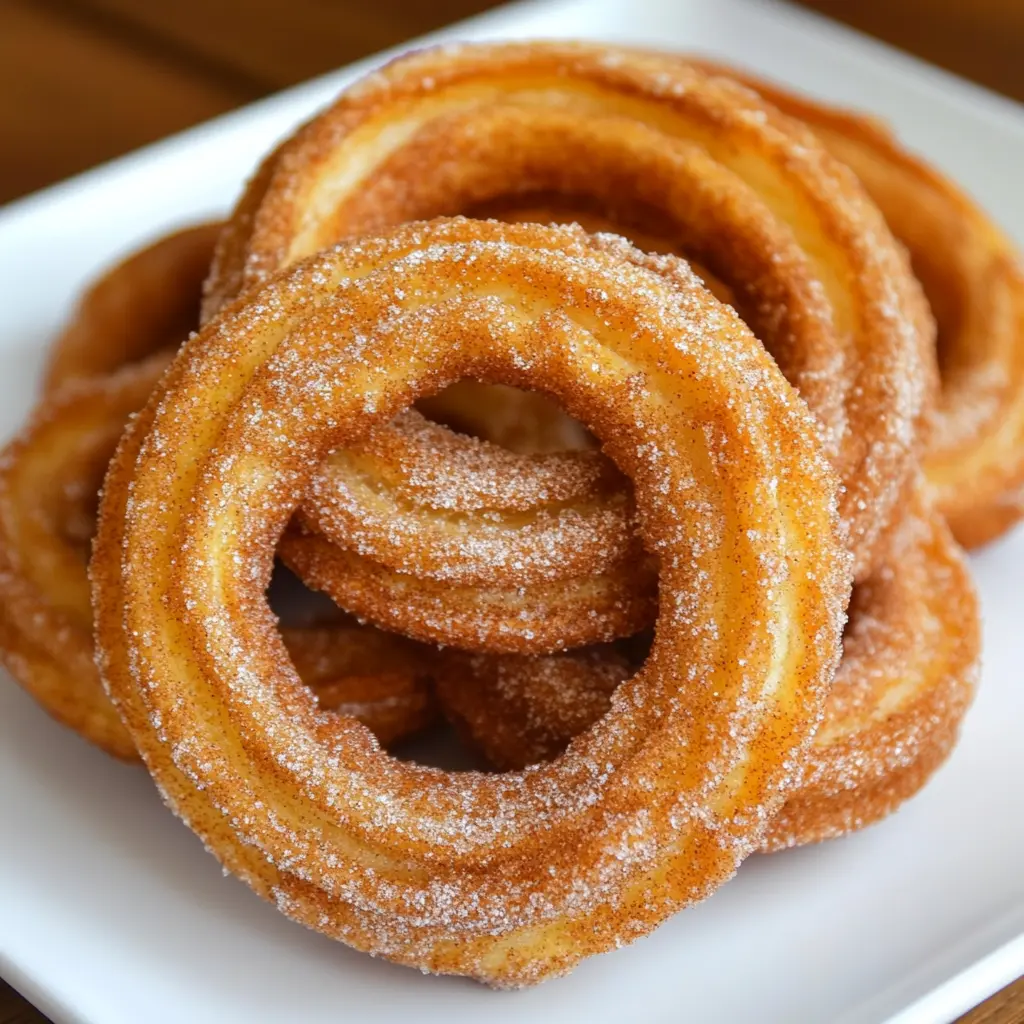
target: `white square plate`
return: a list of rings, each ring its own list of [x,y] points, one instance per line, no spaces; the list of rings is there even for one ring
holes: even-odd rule
[[[598,1021],[948,1021],[1024,971],[1024,828],[1020,600],[1024,571],[1023,530],[973,560],[984,600],[986,664],[983,683],[957,751],[924,793],[883,824],[847,839],[770,858],[753,857],[720,893],[626,950],[587,962],[571,976],[530,991],[500,994],[460,980],[430,978],[365,957],[293,925],[220,871],[193,836],[164,810],[143,771],[115,764],[56,725],[13,685],[0,684],[0,972],[58,1021],[136,1024],[140,1021],[494,1021],[560,1019]],[[967,185],[1024,244],[1024,116],[1017,106],[796,9],[757,0],[558,0],[503,9],[440,35],[448,38],[584,36],[714,52],[830,99],[857,105],[890,118],[906,139]],[[0,438],[14,430],[31,402],[42,354],[77,291],[101,263],[175,224],[226,211],[255,160],[283,133],[334,94],[362,66],[334,74],[179,136],[0,211],[0,350]]]

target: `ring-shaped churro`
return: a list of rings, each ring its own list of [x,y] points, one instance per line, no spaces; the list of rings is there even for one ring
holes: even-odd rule
[[[92,570],[104,681],[168,800],[228,867],[291,917],[359,948],[427,970],[467,974],[497,985],[522,985],[567,971],[582,958],[636,938],[731,875],[785,794],[825,698],[838,653],[849,576],[836,513],[834,481],[806,408],[744,325],[697,283],[682,291],[574,231],[455,220],[407,227],[379,240],[362,240],[314,257],[226,311],[186,344],[143,413],[134,420],[108,473]],[[466,375],[551,392],[602,440],[606,451],[634,483],[644,540],[660,561],[660,612],[652,653],[603,719],[553,763],[516,775],[452,773],[396,761],[382,753],[366,728],[341,716],[328,729],[288,661],[263,595],[275,546],[325,454],[386,423],[417,397]]]
[[[464,212],[478,205],[537,190],[591,197],[609,212],[654,206],[690,256],[694,255],[733,289],[740,307],[820,419],[845,488],[840,502],[860,577],[866,573],[913,461],[917,425],[933,383],[928,319],[919,288],[882,218],[853,177],[805,128],[736,83],[683,64],[675,57],[577,43],[479,45],[423,51],[402,58],[358,83],[271,155],[250,184],[222,236],[208,286],[206,313],[290,263],[344,237],[416,218]]]

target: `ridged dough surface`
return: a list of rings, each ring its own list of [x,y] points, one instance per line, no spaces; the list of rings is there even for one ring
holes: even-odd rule
[[[694,280],[682,291],[579,231],[443,219],[339,247],[302,264],[226,311],[186,344],[144,412],[134,420],[108,473],[92,570],[103,677],[165,798],[227,866],[289,916],[352,945],[425,970],[463,974],[504,986],[535,983],[649,931],[669,914],[711,892],[761,840],[766,824],[790,788],[824,702],[837,659],[849,578],[837,521],[835,484],[808,412],[746,327]],[[605,717],[551,764],[514,774],[451,773],[393,760],[356,721],[339,717],[329,730],[290,664],[263,596],[275,546],[324,456],[389,421],[417,397],[464,376],[550,391],[599,438],[610,457],[633,481],[644,542],[660,562],[659,618],[652,653]],[[697,516],[703,527],[681,534],[676,525]]]

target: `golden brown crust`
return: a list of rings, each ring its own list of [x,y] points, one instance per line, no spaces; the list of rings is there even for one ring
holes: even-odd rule
[[[387,747],[421,731],[434,722],[438,715],[433,686],[437,672],[432,650],[400,636],[383,632],[364,625],[333,622],[320,626],[286,627],[281,630],[282,639],[299,677],[312,691],[320,709],[355,718],[367,727],[382,745]]]
[[[280,543],[285,560],[313,587],[325,590],[344,608],[379,625],[437,643],[481,651],[542,653],[629,635],[654,621],[654,572],[637,539],[632,497],[622,477],[599,451],[577,449],[587,433],[553,404],[536,393],[463,381],[436,395],[441,414],[459,419],[484,433],[509,435],[505,418],[517,414],[522,442],[535,441],[542,450],[553,434],[563,436],[562,451],[517,453],[450,430],[409,410],[355,447],[332,454],[319,472],[297,517],[304,534],[293,530]],[[594,247],[615,246],[627,258],[673,281],[678,263],[633,254],[616,241],[593,240]]]
[[[904,148],[890,130],[876,119],[829,107],[727,67],[723,72],[741,79],[785,112],[805,122],[835,155],[856,173],[886,218],[895,236],[905,245],[937,323],[942,388],[931,429],[925,467],[939,506],[960,543],[971,549],[999,536],[1024,515],[1024,270],[1016,247],[973,200],[938,170]]]
[[[616,588],[625,595],[632,588],[640,594],[644,580],[630,565],[643,560],[636,534],[632,496],[625,481],[598,451],[520,454],[450,430],[409,410],[363,443],[333,454],[321,468],[298,516],[301,525],[366,560],[425,581],[510,588],[617,573],[621,578]],[[513,401],[520,413],[524,436],[547,432],[545,427],[535,429],[528,417],[537,409],[530,393],[518,391]],[[489,392],[474,396],[479,402],[478,420],[488,419]]]
[[[103,691],[93,661],[92,617],[86,568],[90,532],[82,527],[94,519],[96,497],[105,468],[129,416],[144,404],[167,359],[159,355],[148,362],[124,369],[109,379],[74,381],[43,402],[21,433],[4,450],[0,464],[0,658],[14,677],[52,716],[115,757],[136,759],[135,747]]]
[[[614,691],[637,668],[616,645],[604,645],[541,657],[485,656],[452,652],[441,654],[436,695],[443,711],[465,742],[484,756],[488,764],[500,771],[514,771],[555,758],[571,741],[608,711]]]
[[[74,380],[45,398],[25,428],[0,454],[0,660],[12,675],[53,717],[111,755],[131,762],[138,759],[135,746],[103,691],[93,658],[93,619],[86,568],[100,483],[128,418],[144,404],[170,356],[159,353],[108,376]],[[434,719],[431,651],[400,637],[387,636],[368,627],[333,624],[321,627],[294,627],[283,630],[284,640],[304,682],[312,688],[323,708],[357,716],[387,744],[415,732]]]
[[[132,254],[105,273],[83,294],[64,331],[50,349],[43,381],[43,393],[50,393],[72,380],[109,374],[126,364],[140,361],[164,349],[174,350],[196,325],[203,282],[208,274],[216,240],[223,226],[219,223],[209,223],[175,232]]]
[[[931,510],[921,488],[911,494],[903,520],[889,537],[887,556],[873,575],[854,589],[842,658],[819,730],[808,752],[802,780],[769,827],[763,848],[772,851],[832,838],[864,827],[888,815],[923,786],[952,749],[976,683],[980,645],[979,608],[965,560],[938,513]],[[630,675],[630,664],[621,651],[612,646],[534,659],[446,655],[436,690],[443,710],[467,740],[499,770],[517,769],[556,757],[576,734],[608,711],[616,686]]]
[[[838,836],[878,821],[918,791],[948,756],[973,695],[978,673],[981,641],[980,608],[965,558],[940,515],[932,510],[922,488],[910,497],[904,518],[888,540],[888,553],[876,574],[855,589],[844,645],[844,655],[825,709],[825,716],[809,752],[802,783],[769,827],[764,849],[775,850]]]
[[[634,561],[612,566],[609,572],[588,574],[565,580],[487,585],[477,583],[463,584],[420,578],[385,567],[341,548],[318,534],[289,529],[278,541],[278,556],[308,587],[326,593],[333,601],[348,612],[385,630],[398,631],[423,642],[452,646],[469,651],[530,654],[546,653],[631,635],[653,622],[657,611],[657,566],[640,549]]]
[[[391,630],[405,630],[425,640],[468,647],[541,652],[620,636],[649,623],[654,617],[653,576],[636,541],[630,497],[620,477],[596,451],[576,459],[562,455],[520,456],[438,427],[410,412],[408,429],[386,431],[366,445],[378,477],[360,489],[359,447],[328,461],[310,496],[302,524],[344,545],[345,551],[296,533],[284,541],[293,568],[309,572],[307,582],[330,593],[351,612]],[[217,224],[176,233],[127,258],[90,288],[54,351],[52,383],[69,376],[94,377],[146,353],[172,349],[196,326],[201,279],[209,262]],[[461,418],[505,443],[511,439],[513,416],[532,424],[527,437],[519,427],[520,443],[556,449],[585,433],[555,407],[506,388],[508,409],[503,417],[490,392],[483,416],[467,403]],[[91,538],[92,514],[81,515],[84,543]],[[411,616],[401,614],[411,594],[418,602]],[[359,501],[345,503],[348,488],[360,491]],[[365,514],[365,523],[351,513],[350,504]],[[416,630],[416,622],[432,623],[432,628]],[[98,456],[106,461],[113,444]],[[119,431],[116,415],[109,428]],[[550,558],[555,549],[566,557]]]
[[[596,199],[614,219],[631,219],[643,207],[659,209],[685,248],[733,288],[745,313],[828,431],[837,468],[847,487],[841,502],[860,576],[866,572],[911,464],[918,420],[929,393],[927,324],[919,289],[882,219],[849,172],[830,157],[808,131],[740,86],[681,63],[678,58],[603,47],[562,43],[485,45],[422,51],[400,59],[353,87],[267,159],[232,218],[208,284],[207,313],[287,264],[343,237],[419,217],[456,213],[537,189]]]
[[[638,249],[646,253],[687,257],[682,238],[672,223],[667,223],[663,210],[632,204],[620,197],[616,203],[600,203],[584,195],[548,193],[526,192],[483,203],[469,211],[465,215],[486,219],[497,219],[509,223],[576,224],[592,234],[616,234],[626,238]],[[735,290],[691,255],[686,262],[718,300],[732,305],[759,336],[756,308],[749,313],[744,311]],[[781,339],[784,335],[777,324],[765,323],[767,337]],[[575,446],[562,444],[562,449]]]
[[[215,320],[186,345],[146,409],[133,421],[108,474],[92,571],[104,679],[166,798],[231,870],[294,919],[363,949],[427,970],[471,975],[497,985],[524,985],[569,970],[583,957],[632,940],[725,880],[760,837],[818,717],[837,658],[848,579],[835,508],[835,486],[810,417],[752,334],[695,282],[681,292],[573,231],[454,220],[409,226],[386,238],[345,245],[300,265]],[[653,652],[610,713],[553,764],[512,776],[448,773],[392,760],[355,722],[328,731],[289,664],[262,599],[274,546],[323,456],[386,422],[417,396],[470,371],[489,380],[549,390],[597,434],[635,486],[645,543],[660,556],[661,610]],[[700,531],[678,533],[687,510],[704,509]]]
[[[297,517],[300,529],[288,531],[278,543],[282,559],[312,587],[326,592],[342,607],[358,617],[428,642],[485,652],[545,653],[630,635],[654,621],[656,571],[637,536],[632,496],[620,473],[596,450],[521,454],[452,431],[409,410],[377,430],[362,443],[332,454],[318,472]],[[605,248],[685,289],[693,285],[682,264],[642,255],[616,239],[592,239],[594,251]],[[491,385],[479,385],[462,414],[468,419],[474,398],[482,403],[472,414],[477,425],[490,432],[501,426],[490,413]],[[547,419],[526,429],[530,436],[566,431],[572,420],[549,404]],[[508,403],[524,418],[543,410],[534,394],[505,388]]]

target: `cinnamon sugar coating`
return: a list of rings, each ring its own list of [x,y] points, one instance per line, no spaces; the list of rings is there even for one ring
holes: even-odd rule
[[[86,568],[99,485],[128,417],[144,404],[168,359],[156,356],[105,379],[73,381],[43,400],[24,429],[0,454],[0,660],[8,671],[52,716],[113,756],[130,760],[137,757],[134,744],[103,691],[93,660],[93,620]]]
[[[311,588],[323,592],[348,612],[383,629],[398,632],[421,641],[488,653],[542,654],[630,635],[653,623],[657,609],[657,565],[639,549],[633,561],[571,578],[520,586],[513,583],[492,585],[460,584],[419,578],[404,572],[392,570],[350,552],[318,534],[289,529],[279,538],[278,553],[283,562]],[[411,533],[405,543],[415,544]]]
[[[43,382],[43,393],[51,393],[72,380],[101,376],[119,370],[123,365],[142,361],[158,351],[176,349],[197,323],[203,281],[209,272],[214,246],[222,227],[221,223],[208,223],[174,232],[123,259],[93,283],[79,301],[65,329],[49,351]]]
[[[335,453],[325,463],[299,515],[299,524],[356,553],[422,579],[461,584],[520,586],[603,573],[637,560],[639,553],[629,486],[597,450],[586,451],[514,452],[481,439],[456,433],[410,410],[358,446]],[[531,417],[539,406],[535,393],[514,391],[507,402],[520,413],[520,443],[551,428],[531,429]],[[477,420],[488,420],[489,387],[483,384],[474,396]],[[556,406],[550,411],[551,426],[560,425]],[[561,413],[565,436],[574,422]],[[586,433],[576,425],[575,433],[582,439]]]
[[[450,46],[411,54],[362,80],[264,160],[224,230],[211,224],[170,235],[112,268],[86,294],[52,352],[40,407],[0,456],[0,661],[55,718],[119,758],[145,761],[164,798],[222,863],[291,918],[352,946],[425,971],[466,975],[500,988],[533,984],[634,939],[717,888],[746,856],[841,836],[883,818],[920,789],[949,755],[977,683],[980,609],[957,540],[972,546],[998,535],[1024,513],[1024,275],[1013,247],[967,197],[870,119],[821,106],[702,59],[573,43]],[[439,707],[499,773],[454,772],[398,761],[381,748],[433,722]],[[266,589],[277,557],[359,618],[294,628],[277,620]],[[157,381],[195,321],[215,241],[199,330]],[[89,576],[100,477],[109,472]]]
[[[904,254],[854,177],[804,127],[735,82],[667,56],[580,43],[448,46],[407,55],[359,82],[268,157],[248,187],[222,236],[207,288],[206,315],[276,271],[338,239],[414,219],[457,213],[540,191],[569,199],[582,196],[619,224],[640,221],[654,209],[687,256],[694,256],[732,289],[739,307],[818,417],[845,489],[840,502],[860,577],[867,573],[913,460],[918,423],[934,384],[929,318]],[[361,517],[364,543],[374,516],[369,510]]]
[[[979,607],[964,556],[919,486],[912,493],[902,520],[889,537],[886,557],[870,578],[854,587],[842,659],[819,727],[804,764],[802,779],[768,829],[762,849],[773,851],[844,835],[882,819],[919,790],[950,753],[973,694],[979,667],[980,637]],[[630,663],[618,647],[609,646],[535,659],[449,655],[437,689],[442,708],[465,738],[499,770],[517,769],[556,757],[574,736],[609,711],[617,686],[632,673]]]
[[[637,668],[617,645],[609,644],[558,653],[545,657],[489,656],[452,652],[443,655],[445,670],[438,679],[437,696],[444,713],[467,744],[481,753],[492,767],[501,771],[514,771],[555,758],[564,751],[574,737],[584,731],[608,711],[615,691]]]
[[[354,623],[331,622],[323,625],[291,626],[281,629],[282,640],[301,680],[309,688],[321,710],[356,719],[369,729],[382,745],[388,746],[417,733],[433,723],[437,717],[434,684],[437,674],[433,651],[406,638]]]
[[[384,238],[347,244],[306,261],[227,310],[187,343],[145,410],[133,421],[108,474],[91,571],[103,678],[166,799],[228,867],[292,918],[364,950],[426,970],[470,975],[496,985],[524,985],[564,972],[586,956],[629,942],[720,884],[761,840],[766,824],[795,780],[836,664],[849,581],[835,507],[835,483],[808,413],[745,326],[692,279],[690,289],[670,288],[659,275],[599,249],[579,231],[454,220],[407,226]],[[327,452],[356,442],[423,395],[465,375],[549,391],[602,440],[605,450],[634,483],[643,539],[660,561],[660,610],[652,653],[636,676],[619,688],[612,711],[551,764],[513,774],[452,773],[395,761],[352,719],[330,732],[288,661],[263,596],[274,547]]]
[[[170,357],[160,353],[106,376],[76,379],[45,395],[26,427],[0,454],[0,662],[50,715],[111,755],[129,761],[138,760],[135,745],[102,688],[94,662],[93,621],[87,569],[100,483],[129,417],[144,404]],[[400,637],[387,636],[369,627],[334,624],[320,627],[290,627],[281,634],[304,682],[311,687],[321,707],[359,717],[386,744],[424,728],[436,716],[432,687],[432,651]]]
[[[951,752],[973,696],[980,665],[981,629],[979,603],[964,555],[922,486],[909,499],[904,516],[887,541],[886,556],[875,574],[854,589],[842,660],[799,785],[768,829],[763,848],[775,850],[830,838],[865,827],[888,815],[926,783]]]
[[[783,111],[806,123],[837,158],[852,169],[880,208],[895,236],[905,245],[937,323],[941,389],[928,431],[924,467],[938,505],[960,543],[971,549],[1000,536],[1024,515],[1024,272],[1019,251],[993,221],[958,185],[902,146],[887,126],[872,117],[829,107],[733,69],[719,69],[742,80]]]

